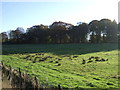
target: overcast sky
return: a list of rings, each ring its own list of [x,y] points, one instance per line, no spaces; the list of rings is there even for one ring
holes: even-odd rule
[[[118,23],[118,1],[120,0],[32,0],[2,0],[2,2],[0,2],[0,11],[3,11],[1,12],[0,13],[0,19],[2,19],[2,23],[1,21],[0,24],[2,24],[2,27],[0,27],[0,32],[12,30],[16,29],[18,27],[23,27],[25,30],[30,27],[34,25],[44,24],[45,25],[50,25],[55,21],[61,21],[69,23],[76,25],[77,22],[84,22],[88,23],[93,20],[99,20],[105,18],[107,18],[113,20],[115,19]]]

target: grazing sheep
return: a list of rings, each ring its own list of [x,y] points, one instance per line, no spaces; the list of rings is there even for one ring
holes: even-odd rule
[[[94,62],[92,61],[88,61],[87,63]]]
[[[60,63],[56,66],[60,66],[61,64]]]
[[[37,61],[32,61],[32,63],[35,63]]]
[[[58,63],[58,61],[54,62],[57,63]]]
[[[59,58],[58,58],[58,60],[63,60]]]
[[[102,61],[100,60],[96,59],[98,60],[94,60],[97,61]]]
[[[79,56],[73,56],[73,58],[77,58]]]
[[[31,56],[29,55],[24,58],[26,59],[30,57]]]
[[[82,64],[85,64],[85,60],[83,58]]]
[[[54,61],[49,61],[51,63]]]
[[[108,59],[105,60],[108,61]]]
[[[48,56],[45,58],[52,58],[54,57]]]
[[[46,58],[42,58],[42,61],[46,60],[48,58],[44,57]]]
[[[95,57],[96,61],[97,60],[101,57]]]
[[[94,58],[92,55],[88,60],[90,60]]]
[[[106,60],[102,58],[101,61],[106,61]]]

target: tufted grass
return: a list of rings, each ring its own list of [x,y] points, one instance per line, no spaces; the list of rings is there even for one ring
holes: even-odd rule
[[[118,53],[117,44],[71,44],[51,45],[53,44],[47,45],[40,45],[36,44],[38,45],[3,45],[3,50],[2,61],[5,65],[10,66],[15,69],[18,70],[19,67],[21,70],[21,72],[25,72],[31,76],[31,77],[35,77],[36,76],[39,81],[40,84],[47,87],[56,87],[60,84],[62,88],[118,88],[118,78],[120,78],[120,75],[118,75]],[[98,60],[95,58],[98,57]],[[83,60],[85,61],[83,64]],[[89,58],[94,57],[91,59]]]

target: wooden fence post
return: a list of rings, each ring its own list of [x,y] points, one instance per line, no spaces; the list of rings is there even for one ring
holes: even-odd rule
[[[19,69],[19,76],[18,74],[19,82],[19,89],[23,88],[22,87],[22,83],[21,78],[22,78],[20,68]]]
[[[34,78],[35,80],[35,88],[39,89],[38,88],[38,82],[36,77]]]
[[[61,86],[59,84],[58,86],[58,90],[61,90]]]

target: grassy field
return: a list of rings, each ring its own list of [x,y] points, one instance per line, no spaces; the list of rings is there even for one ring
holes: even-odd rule
[[[28,45],[23,44],[19,45],[3,45],[3,50],[2,61],[5,65],[10,66],[15,69],[18,70],[18,68],[20,68],[22,72],[26,72],[28,74],[32,77],[36,76],[39,81],[41,85],[49,87],[56,87],[60,84],[62,88],[118,88],[118,80],[120,77],[120,75],[118,75],[118,48],[117,44],[57,44],[53,45],[51,44],[43,45],[35,44],[37,45],[30,44]]]

